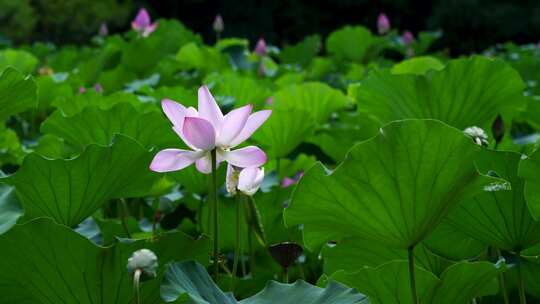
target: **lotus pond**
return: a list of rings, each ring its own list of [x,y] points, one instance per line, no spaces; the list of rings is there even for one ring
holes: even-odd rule
[[[221,17],[214,22],[218,42],[210,46],[178,20],[154,20],[142,9],[128,32],[108,34],[105,28],[83,47],[39,43],[0,49],[0,243],[0,303],[112,303],[373,304],[540,303],[540,89],[540,48],[535,45],[500,44],[475,55],[451,58],[443,52],[430,52],[430,47],[444,32],[421,32],[416,35],[392,28],[384,14],[379,17],[377,34],[360,25],[345,26],[324,37],[312,34],[296,44],[273,46],[260,39],[255,46],[242,38],[220,36],[224,26]]]

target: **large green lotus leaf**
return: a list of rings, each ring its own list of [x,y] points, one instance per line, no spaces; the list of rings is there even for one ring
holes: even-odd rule
[[[471,58],[451,60],[443,70],[429,72],[425,75],[412,75],[408,74],[396,75],[384,70],[377,70],[364,81],[360,85],[356,91],[359,111],[373,115],[384,124],[391,121],[410,118],[429,118],[441,120],[459,129],[463,129],[474,125],[485,128],[489,127],[498,114],[507,112],[509,108],[516,109],[523,102],[522,91],[525,86],[518,73],[502,60],[493,60],[482,57],[476,56]]]
[[[212,87],[212,94],[219,100],[232,102],[236,107],[247,104],[254,104],[258,108],[264,107],[265,100],[270,96],[271,92],[268,88],[252,78],[233,73],[214,73],[205,78],[204,83],[208,84],[211,89]]]
[[[23,211],[20,206],[19,202],[16,196],[14,188],[6,185],[0,184],[0,234],[2,234],[10,229],[14,225],[15,225],[18,219],[23,215]]]
[[[440,256],[453,261],[468,260],[479,256],[488,248],[485,244],[473,238],[457,229],[447,221],[443,220],[432,233],[423,243],[428,248],[434,253]]]
[[[310,136],[313,132],[316,126],[316,122],[310,112],[298,109],[274,109],[270,117],[252,137],[263,146],[267,148],[266,150],[271,158],[279,158],[285,156]]]
[[[346,26],[331,33],[326,40],[326,48],[328,52],[339,59],[355,61],[359,62],[363,60],[367,50],[371,47],[375,40],[371,33],[367,28],[360,26]]]
[[[524,182],[524,187],[525,197],[529,210],[532,215],[536,220],[540,220],[540,149],[538,149],[526,158],[522,160],[519,166],[519,176],[523,178]]]
[[[96,92],[92,89],[89,89],[84,93],[73,96],[59,97],[52,101],[52,105],[61,110],[64,115],[69,116],[75,115],[83,111],[85,107],[92,106],[96,106],[102,109],[108,109],[119,103],[129,103],[137,109],[145,109],[145,107],[150,107],[155,110],[155,105],[142,103],[134,94],[123,92],[116,92],[105,96]]]
[[[30,108],[37,106],[36,89],[35,82],[30,77],[26,77],[16,70],[10,67],[8,67],[0,76],[0,121],[3,121],[10,116],[24,111]]]
[[[294,45],[284,47],[279,54],[279,58],[282,63],[289,64],[298,64],[302,66],[306,66],[310,64],[313,59],[319,52],[321,48],[321,37],[316,34],[305,37],[301,42]]]
[[[195,259],[203,263],[207,264],[210,241],[206,238],[195,240],[180,232],[164,234],[156,241],[150,242],[146,240],[132,241],[105,248],[97,246],[83,236],[65,226],[54,223],[51,219],[42,218],[34,220],[23,225],[16,225],[11,230],[0,236],[0,267],[3,271],[0,280],[0,304],[61,303],[102,304],[133,303],[133,290],[132,279],[127,272],[127,260],[136,249],[147,248],[155,252],[158,257],[159,269],[157,278],[141,284],[141,303],[160,303],[159,288],[166,264],[173,260]]]
[[[481,241],[487,245],[506,250],[519,251],[526,249],[540,242],[540,222],[536,222],[531,215],[524,198],[524,180],[518,176],[518,167],[521,157],[520,153],[508,152],[501,152],[485,150],[477,158],[477,166],[481,172],[493,172],[509,182],[512,189],[508,191],[485,192],[464,200],[459,206],[449,214],[447,221],[455,227],[470,236]]]
[[[353,272],[365,267],[376,267],[395,260],[407,260],[407,251],[400,249],[390,248],[375,241],[352,237],[344,239],[334,246],[325,246],[322,252],[324,263],[324,272],[330,275],[340,270],[348,272]],[[437,275],[441,274],[449,264],[449,262],[435,255],[424,246],[420,245],[414,250],[416,266],[420,267]]]
[[[0,52],[0,71],[2,71],[8,67],[12,67],[16,69],[25,74],[31,74],[35,69],[39,61],[35,56],[28,52],[23,50],[7,49]]]
[[[500,273],[501,269],[495,265],[488,262],[460,262],[449,267],[443,272],[440,278],[422,268],[415,266],[417,292],[420,303],[455,304],[464,304],[469,303],[473,297],[497,293],[497,287],[496,277]],[[354,273],[338,272],[331,276],[332,279],[352,287],[368,296],[371,304],[381,304],[392,303],[413,304],[410,291],[408,265],[407,261],[393,261],[375,268],[369,267],[364,268]]]
[[[405,120],[391,123],[381,129],[377,136],[354,146],[347,155],[344,162],[332,173],[328,174],[322,165],[317,165],[307,171],[296,188],[290,205],[285,211],[285,221],[288,226],[304,224],[304,240],[307,247],[313,248],[329,240],[338,240],[348,236],[356,236],[370,240],[377,240],[389,246],[405,249],[417,244],[430,234],[452,208],[458,205],[463,198],[482,191],[485,186],[493,182],[500,183],[500,180],[478,174],[473,161],[480,148],[460,131],[439,121],[431,120]]]
[[[392,74],[410,74],[421,75],[425,74],[430,70],[441,70],[444,68],[444,64],[436,58],[429,56],[422,56],[420,57],[416,57],[402,61],[393,66],[391,70]]]
[[[115,198],[145,196],[158,176],[147,169],[153,155],[133,140],[123,136],[117,136],[110,146],[89,145],[79,157],[67,160],[61,159],[48,159],[34,153],[28,155],[25,159],[21,168],[14,174],[2,180],[15,187],[24,209],[26,218],[33,218],[46,216],[54,219],[59,223],[73,227],[89,216],[110,199]]]
[[[165,274],[164,280],[161,286],[161,293],[162,299],[166,302],[204,304],[268,304],[272,303],[291,304],[299,303],[312,304],[341,304],[368,303],[366,297],[349,288],[337,283],[331,283],[324,289],[309,284],[303,281],[298,281],[293,284],[282,284],[274,281],[270,281],[265,288],[259,293],[251,297],[238,302],[232,294],[221,291],[201,265],[192,261],[187,261],[170,264]]]
[[[108,145],[111,141],[115,134],[121,134],[127,136],[136,140],[144,146],[148,148],[155,146],[159,148],[171,148],[180,146],[184,146],[182,142],[174,132],[165,116],[156,111],[144,112],[137,110],[128,103],[120,103],[107,110],[101,109],[95,106],[87,106],[81,113],[68,117],[64,116],[60,111],[56,111],[44,121],[41,127],[42,132],[48,134],[53,134],[63,139],[80,150],[84,149],[88,145],[94,143],[102,145]]]
[[[17,132],[0,124],[0,166],[7,164],[19,164],[27,153],[20,141]]]
[[[292,85],[284,88],[276,92],[273,97],[273,105],[276,110],[282,110],[297,109],[309,112],[318,124],[326,122],[333,112],[345,108],[349,102],[346,96],[339,91],[325,84],[316,82],[309,82],[298,85]]]

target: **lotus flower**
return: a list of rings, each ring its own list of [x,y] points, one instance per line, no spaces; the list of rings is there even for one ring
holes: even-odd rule
[[[133,22],[132,23],[132,28],[136,31],[140,33],[143,37],[146,37],[152,33],[157,27],[157,22],[151,23],[151,19],[146,9],[142,8],[141,8],[138,13]]]
[[[254,167],[250,167],[239,170],[229,164],[227,168],[226,185],[226,189],[231,195],[235,195],[238,190],[246,195],[251,196],[257,192],[261,185],[264,178],[264,168]]]
[[[261,38],[257,41],[256,47],[255,45],[255,50],[254,50],[256,54],[260,57],[261,57],[265,56],[267,51],[265,39]]]
[[[98,93],[103,93],[104,90],[101,84],[97,83],[94,86],[94,90]]]
[[[380,13],[377,20],[377,27],[379,34],[381,34],[382,35],[387,33],[390,29],[391,25],[390,26],[390,21],[387,16],[383,13]]]
[[[222,18],[221,15],[217,14],[215,18],[213,24],[213,29],[216,33],[220,33],[224,31],[224,23]]]
[[[413,43],[415,39],[413,34],[410,31],[406,30],[401,37],[404,45],[409,45]]]
[[[162,100],[162,108],[165,114],[173,124],[173,129],[179,136],[192,150],[174,149],[166,149],[157,153],[150,165],[150,170],[158,172],[165,172],[181,170],[194,163],[198,171],[207,174],[212,171],[211,151],[216,150],[217,165],[224,161],[238,168],[258,167],[264,164],[267,158],[265,153],[259,148],[255,146],[248,146],[240,149],[232,150],[251,136],[270,116],[272,110],[264,110],[252,113],[252,105],[247,105],[233,110],[224,116],[217,103],[206,86],[201,86],[198,91],[198,110],[192,107],[187,108],[172,100],[166,99]]]

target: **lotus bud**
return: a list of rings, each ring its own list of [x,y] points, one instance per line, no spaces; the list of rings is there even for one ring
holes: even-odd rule
[[[99,36],[103,37],[107,36],[109,32],[107,24],[105,22],[101,23],[101,24],[99,28],[99,30],[98,32]]]
[[[132,28],[144,37],[146,37],[151,33],[157,28],[157,23],[151,23],[151,19],[146,9],[142,8],[141,8],[138,13],[134,20],[132,22]]]
[[[94,90],[98,93],[103,93],[103,91],[104,91],[102,86],[100,85],[102,84],[96,83],[94,86]]]
[[[141,249],[134,252],[128,260],[127,268],[130,275],[134,275],[137,270],[141,271],[142,276],[148,279],[155,278],[157,274],[158,264],[158,259],[154,252],[148,249]]]
[[[216,33],[220,33],[224,31],[224,23],[222,18],[221,15],[217,14],[215,18],[213,24],[213,29]]]
[[[377,20],[377,25],[378,33],[382,35],[388,33],[391,27],[389,18],[383,13],[380,13]]]
[[[482,146],[487,146],[488,144],[488,136],[484,130],[476,126],[471,126],[473,127],[469,127],[464,130],[464,133],[471,137],[476,144]]]
[[[257,192],[261,185],[264,178],[264,168],[254,167],[249,167],[241,170],[238,177],[238,184],[237,189],[246,195],[251,196]]]
[[[413,43],[415,39],[413,33],[407,30],[405,30],[401,38],[404,45],[409,45]]]
[[[264,39],[262,38],[261,38],[256,42],[255,53],[260,57],[262,57],[266,55],[267,51],[266,43]]]
[[[269,97],[265,100],[265,104],[269,106],[272,106],[273,104],[273,97]]]
[[[82,94],[86,92],[86,88],[82,86],[78,89],[79,94]]]

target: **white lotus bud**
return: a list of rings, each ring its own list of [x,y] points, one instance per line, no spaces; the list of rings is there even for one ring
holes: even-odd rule
[[[464,133],[471,137],[476,144],[482,146],[487,146],[488,144],[488,136],[486,132],[482,129],[476,126],[471,126],[473,127],[469,127],[464,130]]]
[[[154,252],[148,249],[141,249],[134,252],[128,260],[127,269],[131,276],[138,270],[142,271],[142,274],[147,278],[152,278],[156,277],[157,273],[158,265],[158,259]]]

